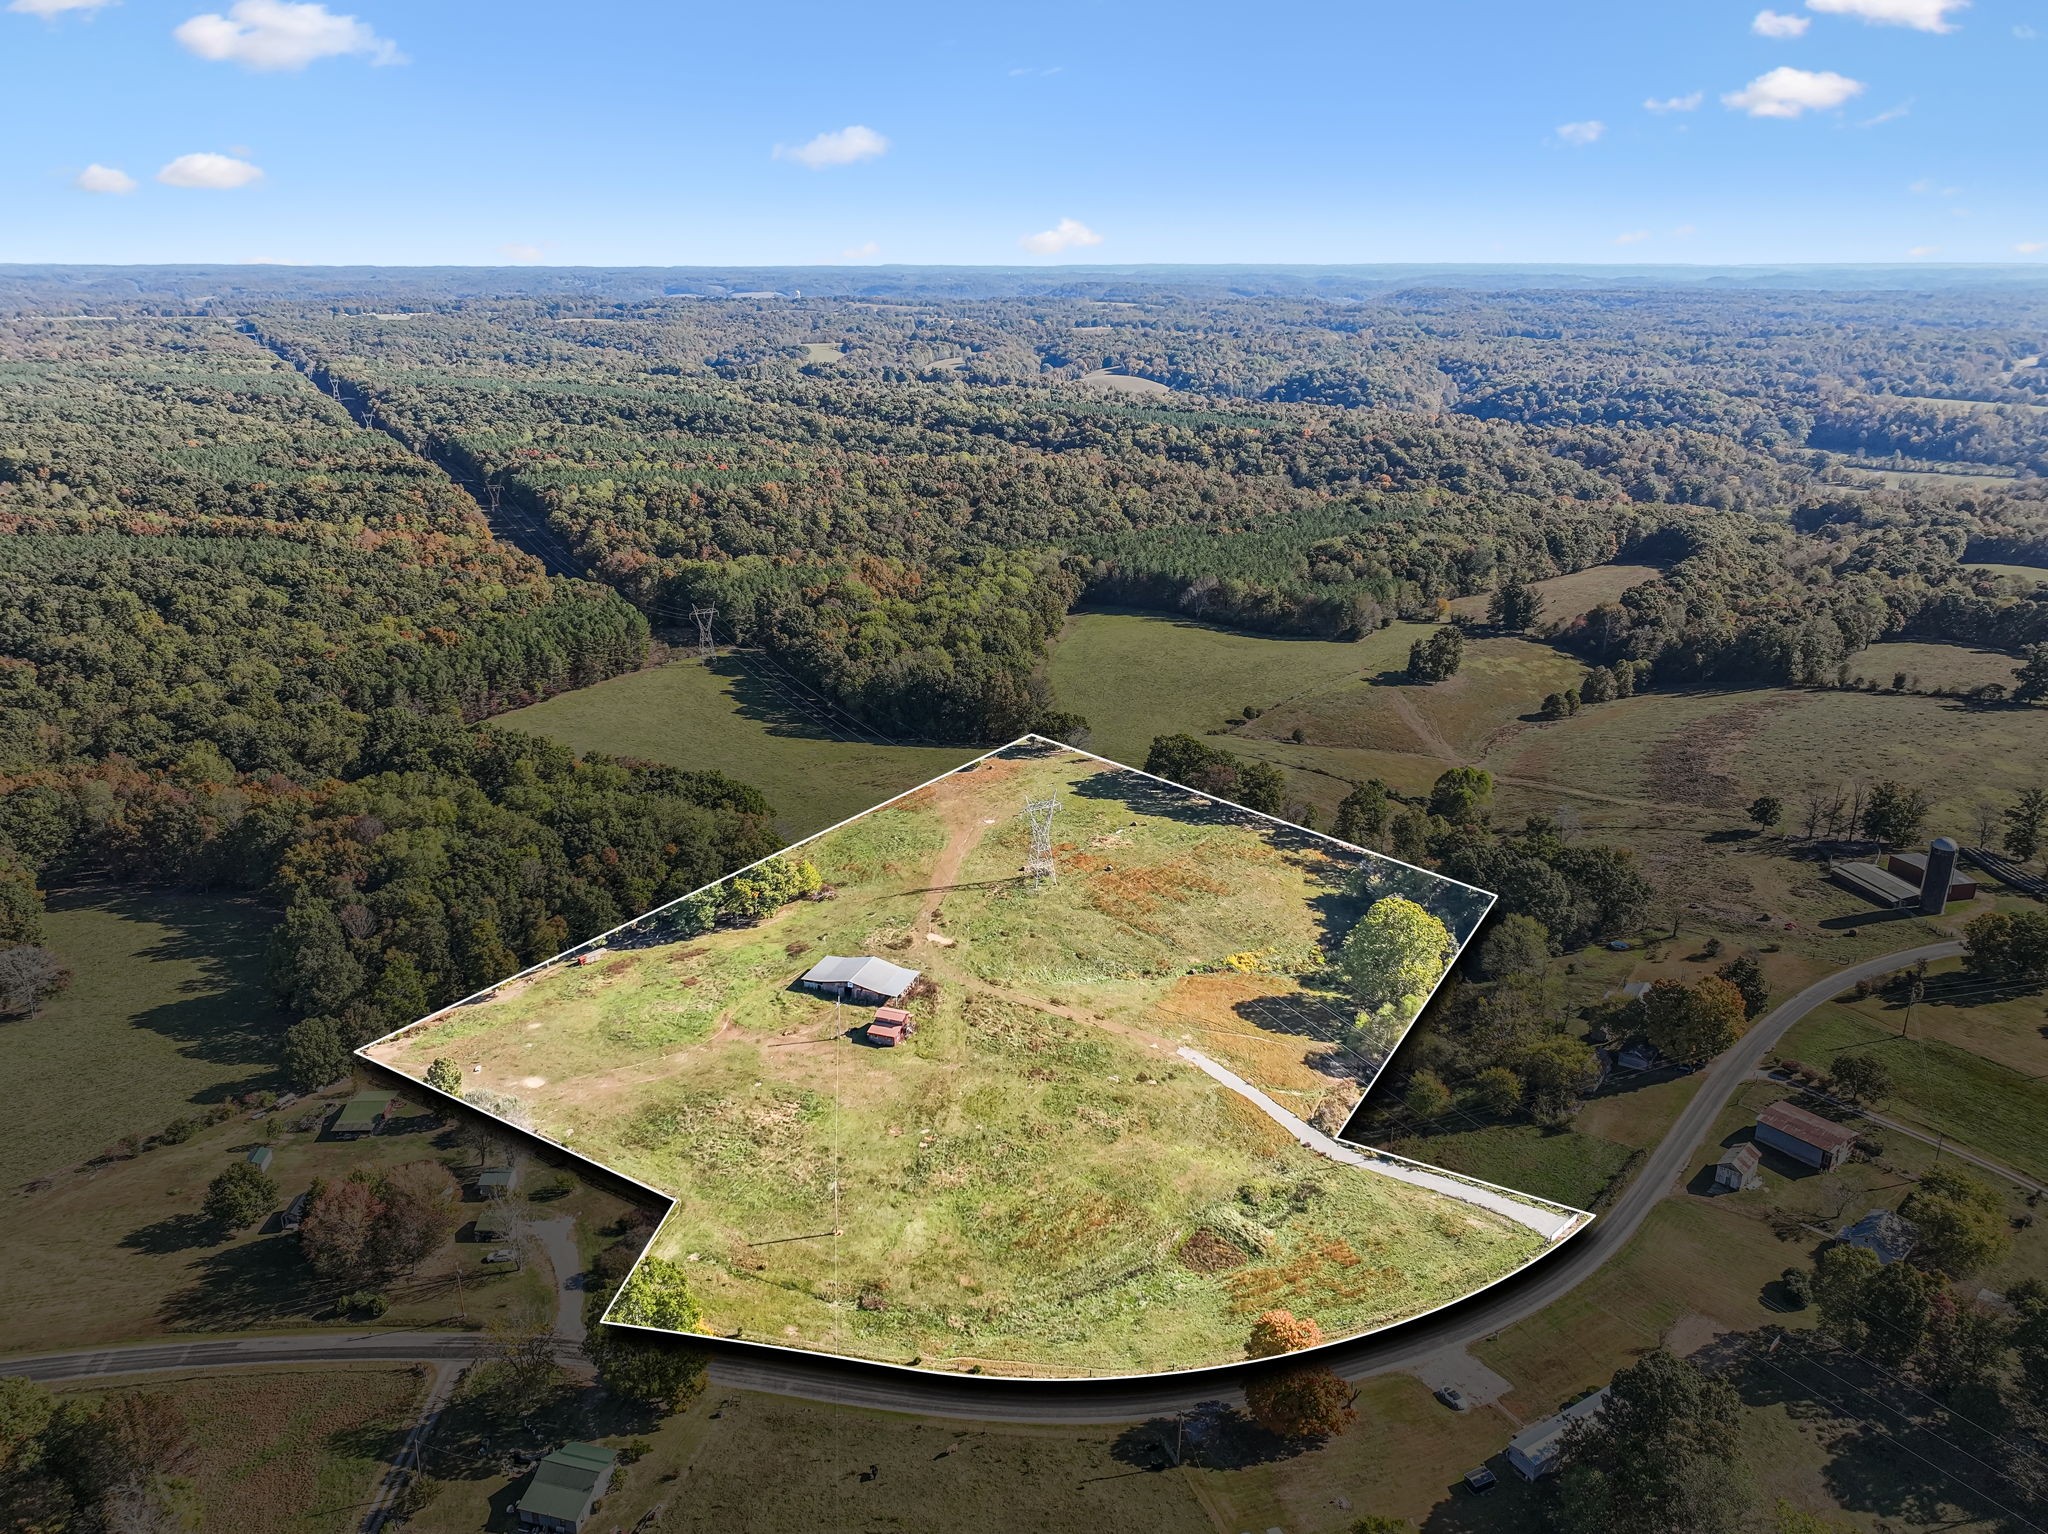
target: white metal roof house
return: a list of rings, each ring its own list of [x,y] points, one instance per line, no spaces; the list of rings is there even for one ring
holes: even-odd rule
[[[919,972],[870,956],[844,957],[827,955],[801,977],[801,983],[815,990],[850,998],[883,1002],[895,1000],[909,990],[919,977]]]
[[[1604,1387],[1567,1406],[1555,1415],[1530,1425],[1510,1441],[1507,1452],[1509,1463],[1526,1480],[1533,1482],[1554,1469],[1564,1446],[1567,1431],[1573,1423],[1597,1415],[1603,1406],[1609,1388]]]

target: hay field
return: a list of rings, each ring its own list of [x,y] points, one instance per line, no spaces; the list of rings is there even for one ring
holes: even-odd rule
[[[625,949],[514,985],[372,1047],[373,1057],[413,1077],[447,1056],[513,1118],[677,1197],[653,1250],[684,1265],[710,1331],[765,1342],[987,1374],[1120,1374],[1189,1368],[1238,1358],[1253,1317],[1277,1305],[1316,1317],[1332,1336],[1365,1331],[1457,1298],[1521,1266],[1544,1247],[1540,1236],[1471,1205],[1324,1159],[1175,1053],[1196,1046],[1302,1117],[1355,1104],[1370,1066],[1335,1037],[1345,1013],[1312,996],[1319,945],[1356,918],[1332,846],[1068,752],[1013,748],[801,848],[835,890],[831,898],[793,903],[757,925]],[[858,1036],[867,1012],[794,987],[794,979],[825,953],[873,953],[921,970],[933,988],[913,1001],[920,1031],[895,1050],[870,1047]],[[1020,879],[1026,795],[1056,797],[1059,880],[1035,886]],[[1247,952],[1277,972],[1250,976],[1223,961]],[[1465,936],[1477,914],[1468,895],[1456,929]]]
[[[812,833],[960,764],[974,753],[967,749],[881,745],[836,738],[768,687],[755,663],[743,656],[724,655],[709,663],[686,657],[573,691],[492,719],[493,725],[548,736],[579,752],[597,751],[690,769],[722,771],[761,790],[776,811],[778,828],[792,839]]]
[[[1079,381],[1081,387],[1099,392],[1139,397],[1165,395],[1172,392],[1169,386],[1152,379],[1105,369],[1096,369],[1084,375]]]
[[[1660,566],[1634,563],[1609,563],[1528,584],[1540,601],[1538,627],[1561,624],[1599,605],[1617,600],[1627,589],[1661,578]],[[1490,598],[1487,593],[1452,600],[1450,608],[1454,617],[1483,622]]]
[[[275,1063],[287,1019],[273,1006],[263,982],[264,946],[275,916],[251,900],[204,894],[89,886],[51,894],[45,924],[47,945],[75,973],[72,985],[31,1016],[5,1024],[11,1080],[20,1093],[17,1109],[0,1132],[0,1157],[11,1182],[71,1165],[132,1133],[149,1134],[216,1101],[280,1084]]]

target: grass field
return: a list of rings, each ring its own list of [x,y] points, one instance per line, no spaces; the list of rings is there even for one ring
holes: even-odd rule
[[[1410,645],[1433,626],[1397,623],[1356,643],[1255,636],[1175,618],[1107,610],[1071,618],[1047,668],[1058,702],[1090,719],[1092,748],[1120,760],[1142,762],[1154,737],[1182,731],[1202,734],[1230,726],[1229,749],[1288,768],[1292,791],[1327,815],[1353,782],[1377,775],[1404,792],[1422,792],[1448,764],[1477,758],[1498,735],[1534,713],[1546,693],[1577,683],[1584,666],[1548,646],[1513,637],[1469,640],[1460,675],[1431,687],[1411,685],[1402,678]],[[1251,721],[1242,716],[1247,706],[1261,712]]]
[[[678,1197],[654,1250],[686,1264],[711,1331],[763,1341],[988,1373],[1124,1373],[1189,1367],[1237,1357],[1252,1316],[1277,1304],[1317,1317],[1332,1336],[1360,1332],[1457,1297],[1521,1265],[1544,1244],[1529,1230],[1473,1205],[1325,1160],[1175,1053],[1197,1046],[1303,1117],[1341,1124],[1372,1065],[1338,1046],[1335,1009],[1307,1005],[1286,973],[1247,987],[1221,961],[1237,952],[1271,955],[1277,970],[1313,966],[1320,942],[1355,916],[1327,842],[1284,831],[1071,754],[1024,749],[949,778],[805,847],[836,894],[787,906],[761,923],[618,952],[514,985],[375,1046],[376,1058],[411,1076],[445,1055],[537,1130]],[[826,953],[878,953],[922,969],[936,990],[915,1000],[920,1030],[904,1047],[878,1051],[853,1040],[866,1015],[792,986],[793,978]],[[1058,881],[1034,886],[1017,877],[1028,839],[1018,811],[1027,794],[1057,798]],[[1482,904],[1465,895],[1456,930],[1467,933]]]
[[[776,809],[780,829],[791,838],[807,835],[960,764],[974,753],[964,749],[872,745],[833,738],[792,708],[762,680],[757,661],[729,654],[710,664],[684,658],[574,691],[494,719],[496,725],[546,735],[580,752],[599,751],[687,768],[720,770],[760,789]]]
[[[46,924],[48,946],[63,958],[77,978],[34,1018],[6,1023],[4,1034],[16,1107],[0,1130],[0,1159],[10,1183],[73,1164],[131,1133],[151,1133],[198,1107],[275,1083],[284,1019],[273,1010],[263,980],[263,954],[271,917],[251,902],[203,895],[95,889],[52,894]]]
[[[1106,393],[1134,396],[1156,396],[1171,393],[1168,386],[1155,380],[1105,369],[1095,369],[1078,380],[1083,388]]]
[[[1859,1009],[1830,1005],[1817,1010],[1786,1035],[1780,1054],[1824,1069],[1840,1053],[1868,1054],[1891,1068],[1895,1084],[1893,1095],[1875,1107],[1884,1114],[1931,1133],[1938,1132],[2021,1173],[2048,1181],[2048,1080],[1926,1034],[1929,1030],[1958,1031],[1956,1021],[1938,1015],[1963,1008],[1916,1007],[1914,1035],[1902,1038],[1897,1014],[1880,1020]],[[2040,1003],[2036,996],[2030,1027],[2035,1045],[2041,1041]]]
[[[220,1240],[197,1215],[208,1180],[262,1142],[272,1145],[280,1202],[307,1189],[315,1178],[339,1179],[354,1170],[436,1158],[464,1171],[471,1153],[456,1136],[423,1129],[339,1142],[288,1125],[310,1114],[323,1121],[338,1097],[297,1104],[277,1115],[284,1132],[266,1142],[266,1119],[237,1116],[191,1137],[7,1196],[10,1261],[0,1273],[0,1354],[52,1346],[91,1346],[183,1332],[276,1331],[318,1326],[362,1326],[329,1313],[335,1290],[311,1277],[295,1239],[261,1226]],[[460,1326],[548,1315],[553,1292],[544,1262],[513,1271],[482,1265],[483,1247],[457,1238],[388,1288],[384,1326]],[[593,1192],[611,1217],[624,1206]]]
[[[1944,687],[1961,690],[1992,683],[2011,687],[2018,659],[2007,652],[1950,644],[1899,641],[1873,644],[1850,659],[1851,676],[1859,682],[1868,679],[1888,688],[1898,672],[1907,674],[1909,688],[1916,691]]]
[[[1616,601],[1627,589],[1660,578],[1661,567],[1646,564],[1612,563],[1528,583],[1540,602],[1537,627],[1546,628],[1566,622],[1601,604]],[[1450,605],[1453,616],[1483,622],[1491,596],[1484,593],[1456,599]]]
[[[424,1387],[424,1376],[410,1365],[228,1371],[214,1375],[138,1377],[132,1388],[164,1394],[179,1410],[194,1454],[190,1505],[196,1526],[245,1534],[350,1534],[359,1528],[374,1488],[403,1437]],[[91,1402],[105,1391],[68,1392],[66,1398]]]
[[[1971,571],[2009,577],[2030,585],[2048,583],[2048,569],[2032,566],[2013,564],[1975,562],[1967,566]]]
[[[1631,1147],[1575,1130],[1547,1131],[1532,1124],[1515,1123],[1452,1130],[1389,1143],[1386,1148],[1395,1153],[1580,1208],[1590,1207],[1630,1158]]]

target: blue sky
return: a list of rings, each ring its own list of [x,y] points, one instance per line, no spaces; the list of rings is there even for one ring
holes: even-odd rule
[[[0,0],[0,261],[564,264],[1536,261],[2048,261],[2048,173],[2039,103],[2048,96],[2048,0],[1773,0],[1352,0],[1348,3],[829,4],[475,0]]]

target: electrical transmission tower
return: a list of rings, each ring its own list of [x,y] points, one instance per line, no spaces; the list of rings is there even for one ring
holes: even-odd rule
[[[1052,824],[1058,801],[1049,799],[1041,801],[1027,801],[1025,811],[1031,830],[1031,848],[1025,871],[1035,881],[1051,881],[1057,878],[1052,839]]]
[[[690,613],[697,626],[697,652],[700,659],[708,660],[713,657],[715,649],[713,623],[716,617],[716,607],[693,606]]]

